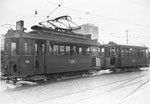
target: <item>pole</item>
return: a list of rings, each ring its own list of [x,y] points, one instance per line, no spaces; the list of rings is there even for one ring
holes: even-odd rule
[[[126,30],[126,42],[128,45],[128,30]]]

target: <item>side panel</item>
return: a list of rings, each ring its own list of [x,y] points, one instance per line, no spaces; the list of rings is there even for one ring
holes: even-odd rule
[[[33,59],[33,56],[31,55],[25,55],[20,58],[20,63],[19,61],[20,65],[19,71],[20,69],[19,74],[22,75],[26,75],[24,76],[29,75],[33,75],[34,73]]]
[[[48,56],[47,59],[47,68],[46,72],[47,74],[54,73],[63,72],[76,71],[87,70],[92,69],[92,57],[90,56]]]
[[[10,75],[14,77],[17,76],[19,76],[19,70],[20,72],[19,67],[19,59],[18,61],[19,57],[20,56],[10,56],[10,57],[5,55],[4,60],[4,62],[2,70],[3,74],[6,75],[10,76]]]
[[[123,58],[119,59],[121,60],[121,66],[119,67],[135,67],[135,66],[139,67],[146,66],[145,59],[146,58]]]

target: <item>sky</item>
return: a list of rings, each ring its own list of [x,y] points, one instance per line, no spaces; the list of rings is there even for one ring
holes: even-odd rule
[[[91,23],[99,27],[99,42],[102,43],[108,43],[109,41],[113,41],[119,44],[126,44],[126,31],[128,31],[128,42],[129,44],[140,45],[146,46],[150,48],[150,41],[149,43],[150,37],[150,0],[0,0],[0,34],[5,34],[10,27],[11,26],[7,24],[11,24],[13,29],[15,29],[15,25],[17,21],[22,20],[24,20],[27,31],[30,31],[30,27],[33,25],[37,25],[40,22],[46,20],[46,18],[49,14],[49,19],[64,15],[68,15],[72,17],[72,19],[75,23],[79,25],[87,23]],[[37,15],[35,15],[35,10],[37,11]],[[62,6],[58,7],[59,3]]]

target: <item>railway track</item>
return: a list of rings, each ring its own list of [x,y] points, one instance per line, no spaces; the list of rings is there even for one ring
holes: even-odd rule
[[[128,81],[123,83],[122,84],[117,86],[113,88],[102,92],[94,95],[92,96],[87,97],[73,102],[69,103],[70,104],[74,104],[80,102],[84,100],[86,100],[90,98],[102,95],[107,93],[116,92],[114,91],[119,90],[123,88],[131,86],[136,84],[141,83],[141,84],[132,91],[129,93],[124,97],[122,98],[124,99],[120,99],[122,100],[117,104],[121,104],[121,101],[122,101],[134,93],[138,90],[143,86],[149,82],[149,78],[148,80],[142,80],[130,83],[128,82],[134,81],[134,79],[133,79],[132,79]],[[135,79],[135,81],[136,80],[138,79]]]
[[[29,84],[24,86],[18,86],[14,88],[10,88],[9,91],[5,91],[8,92],[10,92],[11,90],[10,97],[10,98],[19,99],[19,102],[22,98],[20,97],[24,95],[25,99],[29,99],[31,97],[26,97],[26,96],[35,95],[35,94],[33,94],[39,90],[43,91],[41,93],[46,95],[41,95],[40,93],[36,94],[36,96],[33,97],[34,101],[31,100],[31,102],[26,104],[35,104],[33,103],[42,104],[46,104],[50,102],[52,104],[57,104],[56,101],[59,104],[70,104],[83,102],[89,99],[101,96],[105,96],[105,94],[114,93],[123,89],[123,90],[133,85],[134,86],[141,84],[148,79],[146,73],[147,75],[147,72],[141,71],[139,72],[127,73],[121,74],[123,73],[116,73],[118,74],[112,73],[101,73],[101,75],[88,76],[81,78],[66,79],[58,81],[50,81],[46,83],[38,83],[32,86]],[[64,99],[65,99],[64,103],[62,103],[60,102]],[[37,96],[41,97],[38,99],[35,97]],[[67,91],[67,88],[71,88],[69,89]],[[131,90],[128,94],[132,92]],[[81,88],[80,86],[79,84],[81,84]],[[28,92],[30,90],[31,93]],[[17,96],[13,96],[17,94]],[[147,84],[149,82],[148,80]],[[30,94],[28,95],[27,93],[28,93]]]
[[[141,75],[133,78],[131,78],[125,79],[116,81],[109,83],[94,87],[78,91],[71,93],[70,93],[63,95],[58,96],[45,99],[37,102],[38,103],[40,104],[41,103],[46,101],[58,99],[69,96],[74,96],[72,95],[78,94],[85,93],[90,91],[99,90],[103,88],[104,87],[110,86],[114,85],[119,84],[119,85],[112,88],[108,90],[108,89],[103,91],[99,93],[97,93],[93,95],[87,96],[89,97],[84,97],[81,99],[74,101],[68,104],[71,104],[79,102],[90,98],[93,97],[105,94],[105,93],[109,93],[120,89],[125,87],[129,87],[129,86],[137,84],[142,82],[146,80],[145,79],[143,80],[138,80],[144,78],[144,75]],[[150,80],[146,81],[148,83],[149,81]],[[99,81],[98,83],[100,83]]]

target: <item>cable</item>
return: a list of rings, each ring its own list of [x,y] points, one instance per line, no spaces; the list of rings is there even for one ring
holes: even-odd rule
[[[121,20],[123,19],[118,19],[104,16],[96,14],[86,11],[79,10],[71,8],[64,6],[61,5],[61,7],[67,9],[71,11],[78,12],[84,14],[92,15],[93,16],[97,17],[111,20],[119,22],[123,22],[123,23],[132,25],[137,26],[141,26],[139,27],[143,26],[141,27],[145,26],[144,27],[146,26],[144,25],[133,23],[127,21]],[[46,0],[51,4],[55,5],[57,4],[50,1]],[[57,8],[58,8],[58,7],[57,6]]]
[[[49,18],[50,15],[54,12],[60,7],[61,7],[61,6],[64,1],[64,0],[54,9],[54,10],[50,12],[48,16],[45,18]]]

